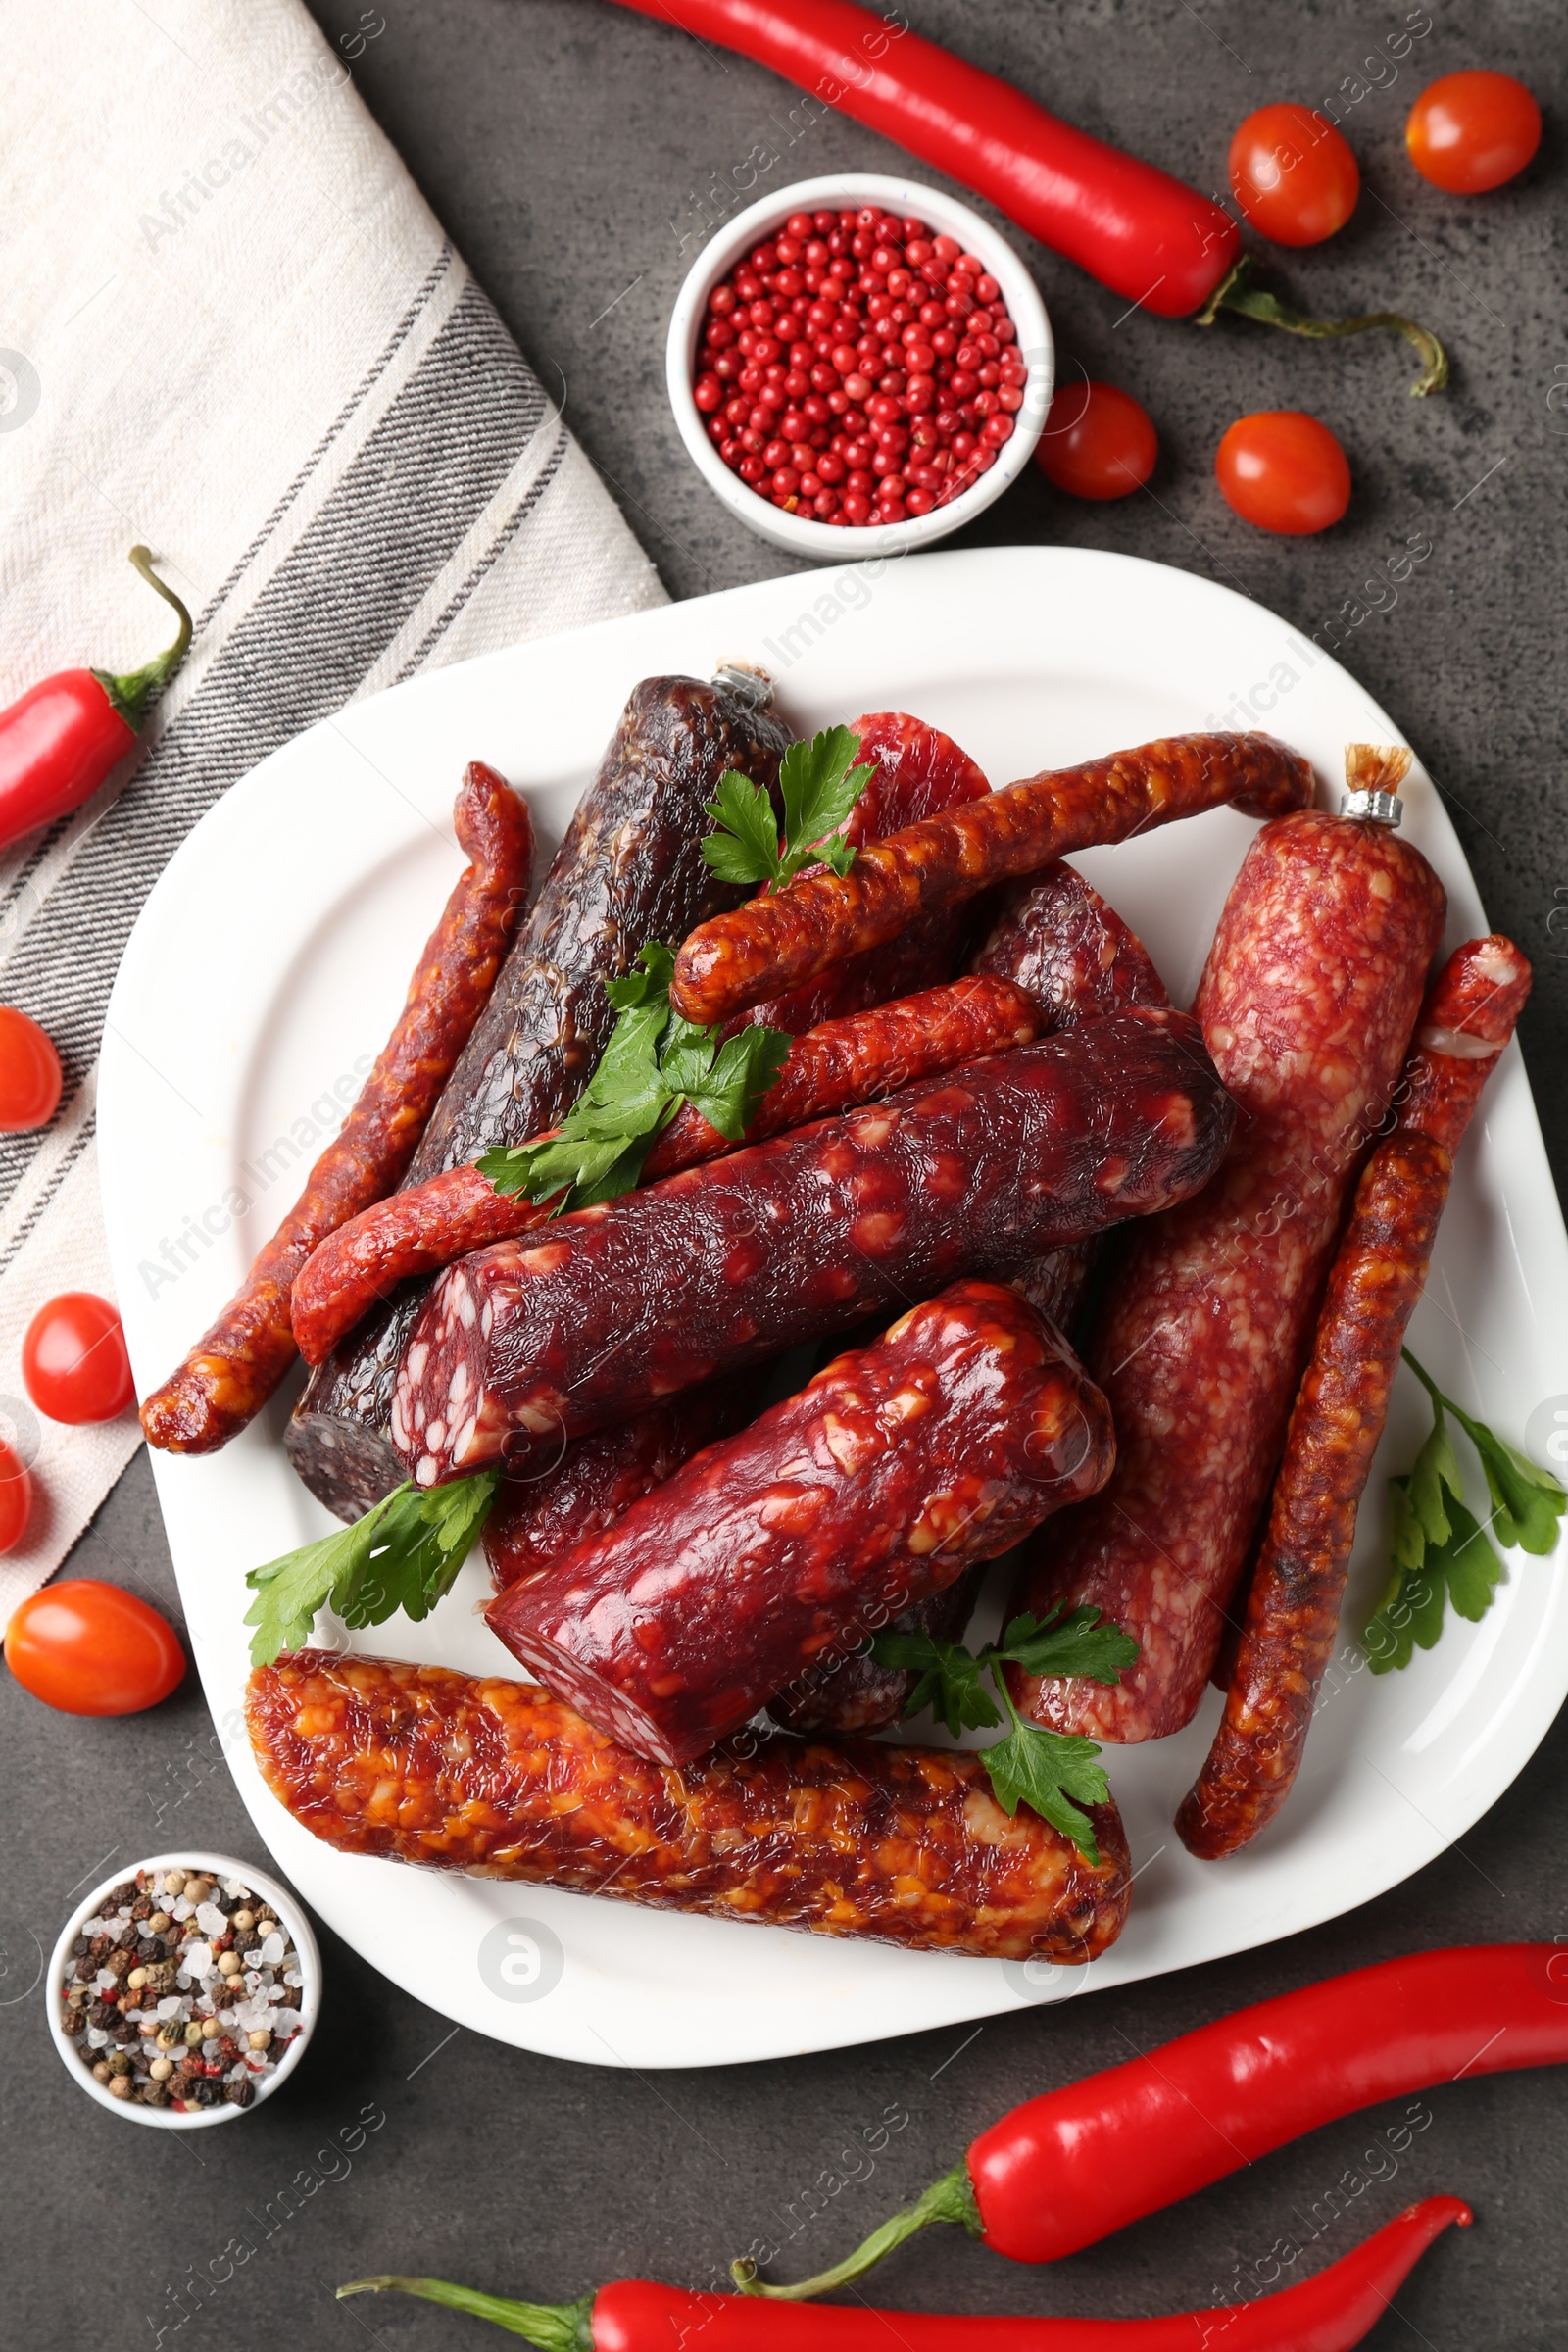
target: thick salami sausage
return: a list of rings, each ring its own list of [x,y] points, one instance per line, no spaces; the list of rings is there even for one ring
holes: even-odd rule
[[[996,1051],[1032,1040],[1042,1025],[1029,999],[1004,981],[968,979],[824,1024],[799,1038],[762,1100],[747,1140],[760,1140],[891,1093]],[[405,1190],[342,1228],[313,1257],[295,1282],[293,1306],[295,1336],[307,1362],[319,1362],[371,1306],[402,1282],[550,1221],[549,1206],[499,1194],[476,1167],[463,1166]],[[644,1183],[738,1150],[688,1103],[660,1138],[644,1167]]]
[[[1115,1740],[1141,1740],[1180,1730],[1198,1705],[1272,1479],[1355,1166],[1385,1111],[1418,1012],[1422,983],[1444,920],[1444,893],[1426,860],[1383,824],[1303,811],[1269,824],[1254,840],[1227,901],[1194,1009],[1241,1114],[1233,1151],[1207,1190],[1133,1233],[1108,1280],[1086,1356],[1110,1399],[1121,1450],[1108,1488],[1032,1548],[1015,1605],[1038,1610],[1058,1600],[1095,1605],[1141,1642],[1141,1656],[1118,1689],[1014,1679],[1014,1697],[1036,1720]]]
[[[1193,1853],[1215,1860],[1248,1844],[1281,1808],[1300,1767],[1321,1677],[1332,1655],[1362,1493],[1384,1425],[1405,1328],[1425,1285],[1433,1240],[1448,1190],[1452,1157],[1485,1081],[1510,1035],[1531,984],[1529,963],[1509,941],[1494,935],[1457,950],[1427,998],[1401,1083],[1397,1129],[1367,1164],[1333,1266],[1309,1363],[1294,1407],[1266,1532],[1250,1590],[1224,1716],[1202,1771],[1177,1815],[1177,1829]]]
[[[907,1312],[874,1345],[844,1355],[740,1434],[709,1447],[610,1528],[491,1603],[487,1621],[509,1648],[554,1691],[638,1754],[676,1764],[708,1751],[801,1676],[852,1651],[905,1607],[948,1587],[968,1565],[1000,1556],[1054,1510],[1094,1493],[1109,1473],[1115,1446],[1105,1403],[1058,1337],[1005,1286],[970,1281]]]
[[[453,811],[456,836],[469,860],[415,971],[400,1018],[337,1136],[314,1165],[300,1199],[255,1260],[242,1288],[177,1369],[141,1406],[141,1423],[151,1446],[173,1452],[209,1453],[239,1434],[277,1388],[296,1357],[290,1313],[291,1283],[325,1236],[401,1183],[449,1078],[491,994],[529,887],[534,838],[526,805],[493,769],[474,761],[467,769]]]
[[[631,1756],[535,1686],[368,1658],[304,1652],[252,1674],[246,1707],[253,1749],[268,1787],[299,1823],[336,1849],[736,1920],[978,1956],[1088,1963],[1113,1943],[1128,1915],[1130,1872],[1127,1842],[1113,1804],[1092,1809],[1099,1867],[1026,1807],[1010,1820],[995,1801],[979,1755],[861,1741],[813,1745],[781,1734],[759,1746],[742,1740],[677,1772]]]
[[[736,1374],[681,1393],[632,1418],[566,1442],[560,1460],[531,1478],[505,1481],[483,1532],[484,1550],[498,1592],[538,1573],[580,1543],[615,1524],[636,1501],[668,1479],[701,1449],[745,1425],[759,1402],[764,1375]]]
[[[845,838],[855,849],[990,793],[989,782],[973,760],[946,734],[905,713],[887,711],[860,716],[850,729],[859,742],[859,760],[874,768],[845,828]],[[956,905],[916,920],[895,939],[847,959],[739,1016],[733,1027],[755,1022],[798,1035],[824,1022],[934,986],[950,977],[957,964],[964,916]]]
[[[973,1062],[933,1091],[910,1089],[882,1104],[809,1127],[562,1219],[543,1234],[497,1245],[445,1271],[426,1303],[397,1381],[392,1435],[419,1485],[430,1485],[500,1459],[547,1458],[565,1437],[621,1418],[677,1390],[852,1325],[874,1309],[928,1296],[968,1271],[997,1268],[1184,1197],[1207,1179],[1228,1141],[1234,1111],[1189,1016],[1140,1008],[1077,1033]]]
[[[614,1018],[602,982],[624,972],[647,940],[673,940],[742,896],[702,862],[699,844],[710,827],[705,809],[725,768],[736,767],[772,790],[786,732],[743,694],[684,677],[646,679],[632,694],[590,790],[576,809],[528,918],[520,928],[486,1008],[442,1095],[407,1179],[411,1186],[474,1159],[491,1146],[520,1143],[548,1128],[569,1107],[593,1068]],[[344,1518],[357,1517],[397,1483],[402,1473],[386,1435],[393,1380],[417,1309],[418,1292],[390,1302],[316,1368],[284,1441],[295,1469],[316,1494]]]
[[[1034,873],[1071,849],[1123,840],[1133,833],[1224,804],[1270,818],[1306,805],[1314,785],[1308,761],[1266,735],[1215,733],[1178,737],[1017,783],[861,849],[846,876],[815,874],[703,926],[686,941],[677,957],[671,1000],[685,1017],[699,1023],[720,1021],[901,932],[917,916],[955,906],[1003,881]]]

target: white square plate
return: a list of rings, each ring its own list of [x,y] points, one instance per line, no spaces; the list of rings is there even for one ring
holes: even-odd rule
[[[201,820],[156,884],[128,945],[113,998],[99,1079],[103,1186],[117,1284],[140,1394],[168,1372],[240,1280],[393,1024],[416,956],[461,866],[449,815],[464,762],[483,757],[526,791],[551,852],[635,681],[654,672],[710,673],[720,657],[746,657],[773,672],[784,716],[802,734],[867,710],[901,706],[954,734],[997,783],[1175,731],[1264,724],[1309,755],[1335,807],[1346,741],[1397,742],[1394,726],[1342,668],[1261,607],[1184,573],[1108,554],[1028,547],[876,560],[727,591],[442,670],[360,703],[262,762]],[[1426,1422],[1422,1398],[1406,1375],[1370,1483],[1342,1642],[1296,1795],[1256,1847],[1218,1867],[1189,1858],[1169,1826],[1210,1739],[1219,1693],[1179,1738],[1105,1754],[1139,1872],[1131,1923],[1092,1971],[1021,1969],[667,1914],[548,1889],[447,1878],[331,1851],[294,1824],[261,1785],[243,1737],[245,1570],[327,1530],[330,1520],[293,1477],[279,1445],[284,1397],[220,1455],[153,1461],[197,1662],[244,1799],[282,1869],[335,1932],[430,2006],[472,2029],[560,2057],[646,2068],[763,2059],[933,2028],[1208,1960],[1315,1925],[1394,1886],[1458,1838],[1518,1774],[1568,1692],[1562,1561],[1512,1553],[1493,1610],[1477,1625],[1456,1622],[1403,1673],[1373,1679],[1352,1640],[1381,1574],[1387,1474],[1408,1466]],[[1568,1391],[1568,1246],[1518,1050],[1509,1048],[1465,1147],[1412,1345],[1452,1396],[1516,1441]],[[1084,869],[1147,941],[1176,1001],[1190,1001],[1218,912],[1254,827],[1219,810],[1083,858]],[[430,1621],[374,1628],[353,1645],[479,1672],[515,1670],[475,1611],[489,1586],[477,1554]],[[1447,886],[1449,946],[1487,927],[1463,856],[1437,795],[1417,765],[1408,784],[1406,828]],[[498,1923],[516,1923],[519,1983],[508,1985],[479,1950]]]

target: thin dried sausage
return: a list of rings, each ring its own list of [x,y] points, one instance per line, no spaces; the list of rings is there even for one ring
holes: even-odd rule
[[[746,1140],[760,1140],[888,1094],[993,1052],[1033,1039],[1042,1025],[1028,998],[1004,982],[984,978],[961,981],[820,1025],[798,1039],[763,1100]],[[293,1297],[294,1333],[307,1362],[319,1362],[374,1302],[411,1277],[441,1267],[498,1241],[521,1235],[550,1220],[550,1208],[519,1197],[502,1197],[476,1167],[465,1165],[401,1192],[332,1235],[298,1276]],[[655,1145],[643,1171],[645,1183],[739,1149],[687,1103]]]
[[[1309,1363],[1293,1410],[1263,1545],[1251,1585],[1223,1718],[1202,1770],[1177,1815],[1177,1828],[1191,1852],[1214,1860],[1244,1847],[1279,1812],[1300,1767],[1319,1687],[1336,1638],[1360,1498],[1383,1429],[1405,1328],[1425,1284],[1433,1242],[1450,1182],[1452,1158],[1486,1078],[1508,1040],[1531,984],[1529,963],[1509,941],[1494,935],[1457,950],[1427,998],[1401,1081],[1397,1126],[1365,1169],[1332,1270]]]
[[[554,1691],[639,1755],[678,1764],[707,1751],[803,1675],[853,1649],[906,1606],[946,1588],[972,1563],[998,1557],[1055,1510],[1096,1491],[1109,1473],[1115,1445],[1104,1401],[1059,1338],[1008,1288],[967,1281],[907,1311],[873,1345],[845,1354],[740,1434],[710,1446],[617,1521],[490,1605],[487,1621],[511,1651]]]
[[[926,1296],[967,1272],[997,1268],[1184,1197],[1207,1179],[1227,1142],[1233,1113],[1191,1018],[1178,1013],[1137,1008],[1075,1034],[1021,1047],[966,1066],[934,1089],[908,1089],[886,1102],[801,1130],[562,1219],[542,1234],[497,1245],[445,1271],[426,1304],[396,1383],[392,1434],[418,1484],[429,1485],[499,1459],[546,1458],[565,1437],[624,1416],[674,1391],[853,1324],[876,1308]]]
[[[1266,735],[1216,733],[1168,738],[1077,767],[1043,773],[863,848],[845,876],[814,874],[703,926],[686,940],[678,956],[670,999],[685,1017],[699,1023],[721,1021],[847,957],[893,938],[918,916],[959,904],[1000,882],[1030,874],[1073,849],[1121,840],[1152,827],[1224,804],[1258,816],[1275,816],[1306,805],[1314,785],[1308,761]]]
[[[830,1936],[873,1938],[908,1949],[1087,1964],[1113,1943],[1128,1915],[1130,1876],[1127,1842],[1113,1803],[1092,1808],[1099,1866],[1026,1807],[1009,1820],[995,1801],[978,1755],[869,1742],[808,1743],[782,1734],[760,1745],[743,1740],[678,1771],[636,1759],[535,1686],[377,1659],[303,1652],[251,1675],[246,1710],[254,1754],[270,1788],[298,1823],[337,1850]]]
[[[624,972],[648,940],[680,940],[693,924],[736,904],[743,893],[717,879],[699,855],[710,822],[704,811],[725,768],[738,768],[772,791],[786,731],[745,693],[688,678],[646,679],[632,692],[592,786],[579,803],[526,922],[519,930],[484,1012],[448,1082],[406,1180],[411,1187],[473,1160],[490,1146],[518,1144],[548,1128],[570,1106],[593,1068],[615,1017],[602,983]],[[423,1294],[423,1285],[390,1300],[318,1365],[284,1436],[290,1459],[307,1486],[342,1518],[356,1518],[398,1483],[402,1471],[386,1435],[393,1381]]]
[[[1206,1192],[1134,1231],[1109,1278],[1086,1352],[1090,1370],[1110,1397],[1120,1447],[1116,1473],[1100,1497],[1061,1519],[1030,1552],[1014,1605],[1038,1611],[1058,1600],[1097,1606],[1141,1642],[1141,1656],[1118,1689],[1013,1678],[1014,1699],[1039,1721],[1115,1740],[1142,1740],[1180,1730],[1198,1705],[1268,1491],[1356,1165],[1385,1113],[1416,1018],[1426,969],[1442,929],[1445,894],[1424,858],[1383,824],[1304,810],[1267,825],[1254,840],[1228,898],[1194,1009],[1240,1114],[1234,1148]]]
[[[415,972],[400,1018],[336,1138],[313,1166],[302,1196],[255,1260],[242,1288],[177,1369],[141,1406],[141,1422],[150,1445],[173,1452],[204,1453],[220,1447],[242,1430],[281,1383],[296,1355],[289,1309],[292,1283],[315,1249],[337,1227],[398,1186],[411,1163],[435,1105],[487,1003],[527,893],[534,848],[528,807],[492,768],[474,761],[467,769],[453,811],[457,839],[469,859]]]

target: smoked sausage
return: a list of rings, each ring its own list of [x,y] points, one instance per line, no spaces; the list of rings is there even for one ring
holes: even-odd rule
[[[1218,1859],[1247,1845],[1282,1807],[1301,1763],[1319,1686],[1334,1647],[1361,1495],[1383,1429],[1407,1322],[1423,1290],[1456,1149],[1483,1085],[1509,1037],[1530,989],[1530,965],[1510,941],[1494,935],[1458,949],[1427,998],[1402,1078],[1396,1128],[1367,1164],[1332,1270],[1310,1359],[1293,1409],[1265,1536],[1250,1592],[1223,1719],[1201,1772],[1175,1818],[1184,1844],[1202,1859]]]
[[[1096,1492],[1109,1473],[1115,1447],[1106,1405],[1059,1338],[1009,1288],[968,1281],[906,1312],[872,1346],[847,1353],[738,1435],[710,1446],[602,1533],[504,1593],[486,1611],[491,1629],[549,1689],[638,1755],[676,1764],[706,1752],[800,1677],[849,1653],[906,1606],[950,1586],[967,1567],[1004,1552],[1054,1510]]]
[[[1229,1605],[1268,1494],[1356,1164],[1384,1116],[1416,1018],[1426,970],[1442,930],[1445,895],[1427,860],[1380,822],[1304,810],[1267,824],[1253,841],[1227,901],[1194,1006],[1211,1054],[1240,1110],[1235,1147],[1207,1190],[1134,1231],[1110,1275],[1086,1350],[1090,1370],[1109,1397],[1118,1433],[1118,1468],[1102,1495],[1065,1517],[1030,1550],[1013,1605],[1039,1613],[1054,1602],[1095,1604],[1141,1642],[1141,1657],[1116,1689],[1009,1675],[1016,1703],[1041,1723],[1126,1742],[1179,1731],[1200,1699]]]
[[[743,892],[719,881],[699,856],[710,822],[704,810],[725,769],[735,767],[772,791],[787,733],[749,692],[682,677],[657,677],[633,690],[593,784],[578,805],[525,924],[519,928],[484,1012],[447,1084],[407,1178],[410,1187],[473,1160],[490,1146],[518,1144],[550,1127],[572,1103],[598,1059],[615,1016],[602,983],[624,972],[649,939],[679,940],[695,924],[739,902]],[[386,1435],[393,1381],[422,1296],[422,1286],[390,1300],[318,1365],[284,1436],[291,1462],[311,1491],[343,1518],[356,1518],[398,1483],[402,1471]]]
[[[676,959],[670,1002],[693,1022],[726,1021],[750,1005],[806,981],[839,960],[897,937],[915,917],[953,906],[1001,882],[1034,873],[1072,849],[1119,841],[1152,826],[1227,804],[1249,814],[1271,817],[1304,807],[1314,788],[1309,762],[1263,733],[1179,736],[1020,782],[862,848],[846,875],[812,874],[702,926],[686,940]]]
[[[1233,1109],[1188,1015],[1139,1007],[1084,1030],[972,1062],[933,1089],[908,1089],[886,1102],[800,1130],[561,1219],[544,1233],[497,1245],[444,1271],[423,1309],[396,1382],[392,1436],[417,1484],[426,1487],[500,1459],[549,1458],[564,1437],[624,1417],[676,1391],[853,1324],[878,1307],[927,1296],[967,1272],[1018,1262],[1186,1196],[1208,1179],[1229,1138]]]
[[[297,1822],[337,1850],[830,1936],[873,1938],[908,1949],[1086,1964],[1110,1947],[1128,1916],[1130,1870],[1127,1841],[1113,1803],[1090,1809],[1101,1861],[1091,1866],[1067,1838],[1024,1806],[1010,1820],[993,1798],[980,1755],[862,1741],[739,1740],[678,1771],[635,1758],[535,1686],[427,1666],[306,1651],[252,1673],[246,1714],[255,1758],[270,1788]]]
[[[475,761],[468,766],[454,808],[454,831],[469,859],[415,971],[400,1017],[337,1136],[313,1165],[302,1196],[257,1257],[242,1287],[172,1376],[146,1399],[139,1414],[148,1443],[162,1450],[200,1454],[220,1448],[240,1432],[274,1393],[296,1357],[290,1307],[292,1283],[316,1248],[333,1231],[402,1182],[441,1094],[485,1008],[529,887],[534,841],[527,806],[492,768]]]
[[[1002,980],[971,978],[822,1024],[798,1038],[760,1103],[746,1141],[760,1140],[893,1092],[1006,1047],[1031,1041],[1042,1025],[1028,998]],[[293,1288],[294,1334],[307,1362],[318,1363],[372,1305],[404,1281],[550,1221],[551,1208],[518,1196],[502,1196],[476,1167],[465,1165],[404,1190],[333,1234],[302,1271]],[[739,1149],[687,1103],[655,1144],[642,1171],[645,1183]]]

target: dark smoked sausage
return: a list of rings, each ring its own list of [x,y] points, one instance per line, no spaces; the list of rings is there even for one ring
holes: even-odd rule
[[[968,1281],[908,1311],[874,1345],[846,1354],[741,1433],[709,1447],[617,1521],[490,1605],[487,1621],[509,1648],[558,1695],[638,1754],[676,1764],[708,1751],[800,1676],[851,1651],[906,1606],[946,1588],[971,1564],[999,1556],[1054,1510],[1095,1492],[1109,1472],[1115,1446],[1105,1403],[1058,1337],[1008,1288]]]
[[[1293,1410],[1266,1533],[1250,1590],[1222,1722],[1200,1775],[1177,1815],[1177,1829],[1191,1852],[1214,1860],[1249,1844],[1284,1804],[1301,1763],[1318,1690],[1336,1639],[1360,1499],[1384,1425],[1406,1326],[1424,1286],[1456,1149],[1486,1079],[1507,1042],[1530,989],[1530,966],[1512,943],[1496,935],[1467,944],[1450,958],[1425,1003],[1403,1077],[1396,1130],[1376,1152],[1361,1178],[1349,1222],[1335,1258],[1308,1366]]]
[[[933,1292],[965,1273],[1020,1261],[1183,1197],[1205,1181],[1223,1151],[1234,1114],[1191,1018],[1178,1013],[1137,1008],[1082,1031],[973,1062],[932,1090],[914,1089],[564,1218],[544,1233],[485,1250],[442,1274],[412,1338],[393,1398],[393,1437],[418,1484],[428,1486],[499,1459],[548,1458],[565,1437],[624,1416],[675,1391]]]
[[[997,884],[1036,872],[1070,850],[1122,840],[1137,832],[1224,804],[1268,818],[1305,806],[1314,785],[1308,761],[1266,735],[1218,733],[1177,737],[1017,783],[861,849],[846,876],[814,874],[703,926],[686,941],[677,957],[671,1000],[683,1016],[698,1023],[721,1021],[847,957],[892,939],[918,916],[955,906]]]
[[[1141,1642],[1141,1656],[1118,1689],[1013,1678],[1014,1699],[1040,1722],[1114,1740],[1141,1740],[1179,1731],[1197,1708],[1270,1486],[1356,1164],[1385,1112],[1415,1022],[1425,972],[1442,929],[1445,896],[1426,859],[1383,825],[1305,810],[1267,825],[1254,840],[1228,898],[1194,1008],[1240,1113],[1235,1147],[1207,1190],[1133,1232],[1109,1278],[1086,1352],[1090,1370],[1110,1398],[1121,1450],[1107,1489],[1033,1545],[1013,1605],[1038,1611],[1057,1600],[1098,1606]]]
[[[1028,998],[1002,980],[971,978],[823,1024],[799,1037],[762,1100],[747,1139],[757,1141],[881,1097],[981,1055],[1032,1040],[1042,1025]],[[494,1242],[521,1235],[550,1220],[549,1205],[500,1195],[476,1167],[465,1165],[404,1190],[332,1235],[300,1273],[293,1296],[294,1334],[307,1362],[319,1362],[371,1305],[403,1280],[444,1266]],[[644,1167],[644,1183],[739,1149],[686,1103],[654,1147]]]
[[[411,1187],[473,1159],[493,1145],[520,1143],[550,1127],[569,1107],[597,1060],[614,1017],[602,982],[622,973],[649,939],[675,940],[743,895],[714,876],[698,852],[711,822],[704,812],[725,768],[735,767],[771,791],[787,736],[776,720],[732,690],[688,678],[664,677],[642,681],[628,702],[594,782],[577,808],[525,924],[520,928],[486,1007],[442,1095],[407,1180]],[[356,1517],[398,1483],[402,1471],[386,1437],[392,1384],[422,1295],[416,1290],[389,1302],[317,1367],[284,1439],[294,1468],[317,1495],[346,1519]]]
[[[334,1141],[314,1164],[301,1197],[255,1260],[242,1288],[173,1374],[141,1406],[141,1422],[150,1445],[173,1452],[205,1453],[220,1447],[244,1429],[281,1383],[295,1357],[290,1302],[292,1282],[321,1240],[401,1183],[440,1097],[491,995],[529,886],[534,841],[527,806],[493,769],[477,761],[468,766],[453,811],[456,836],[469,860],[415,971],[399,1020]]]
[[[305,1829],[338,1850],[830,1936],[872,1938],[909,1949],[1087,1964],[1114,1942],[1128,1914],[1131,1864],[1115,1805],[1092,1808],[1099,1866],[1025,1806],[1010,1821],[995,1801],[979,1755],[868,1742],[808,1743],[781,1734],[760,1745],[741,1740],[678,1771],[636,1759],[536,1686],[372,1658],[303,1652],[251,1675],[246,1715],[257,1763],[271,1791]]]

